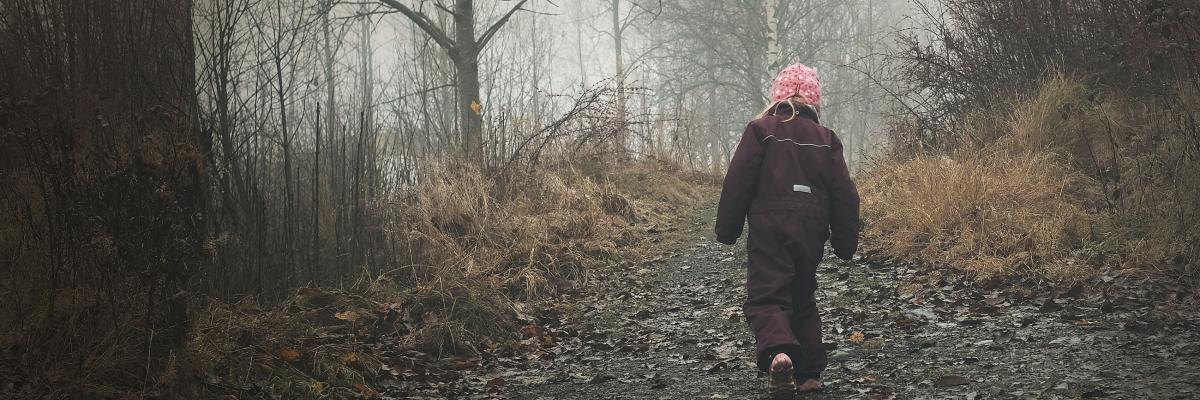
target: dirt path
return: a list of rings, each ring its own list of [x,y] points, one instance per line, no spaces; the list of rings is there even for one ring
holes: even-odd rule
[[[1200,398],[1200,345],[1196,315],[1174,314],[1169,318],[1135,298],[1069,297],[1073,292],[1022,296],[1017,291],[985,290],[951,281],[919,299],[898,294],[897,283],[916,270],[870,265],[840,265],[828,260],[820,269],[818,294],[831,361],[825,376],[829,389],[803,398]],[[594,293],[551,309],[534,311],[538,326],[525,343],[542,349],[520,359],[497,358],[483,363],[483,370],[468,374],[460,388],[467,398],[565,399],[763,398],[765,382],[752,366],[752,340],[739,311],[744,295],[744,254],[740,247],[721,246],[708,237],[711,210],[706,210],[683,231],[693,244],[655,263],[628,266],[596,283]]]

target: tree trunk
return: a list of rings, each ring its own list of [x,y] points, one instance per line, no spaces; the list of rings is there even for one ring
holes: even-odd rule
[[[283,154],[284,206],[283,214],[285,235],[284,241],[285,255],[287,262],[287,268],[290,272],[295,266],[295,251],[293,235],[294,231],[294,209],[293,182],[291,156],[291,140],[288,122],[288,112],[286,94],[285,77],[283,73],[283,63],[282,56],[277,53],[274,59],[274,63],[276,74],[276,91],[280,116],[280,126],[282,137],[281,145]],[[291,274],[288,274],[286,286],[290,286]],[[276,46],[280,45],[277,39]]]
[[[322,16],[322,50],[323,66],[326,86],[325,89],[325,116],[327,126],[325,130],[327,136],[333,139],[333,134],[337,131],[339,126],[336,109],[336,79],[334,67],[335,63],[335,55],[331,45],[333,40],[330,25],[329,14],[332,9],[332,4],[327,1],[326,9]]]
[[[616,90],[616,108],[615,112],[616,130],[616,150],[622,155],[626,154],[627,150],[627,143],[625,80],[625,68],[623,56],[623,29],[620,17],[620,0],[612,0],[612,11],[613,33],[615,50]]]
[[[456,108],[461,131],[464,157],[468,162],[479,166],[483,166],[482,117],[482,104],[480,99],[479,66],[478,58],[481,49],[486,47],[495,34],[528,0],[521,0],[477,39],[475,35],[475,18],[473,0],[456,0],[453,13],[455,28],[453,40],[425,14],[412,10],[398,0],[379,0],[406,16],[424,31],[448,53],[456,68],[457,100]]]
[[[329,206],[334,214],[334,225],[333,230],[334,252],[333,265],[339,268],[335,275],[342,276],[348,272],[350,268],[343,268],[342,257],[342,226],[344,222],[343,202],[339,200],[344,188],[344,182],[337,173],[339,166],[345,165],[344,159],[339,159],[337,135],[341,131],[336,108],[336,92],[335,55],[332,44],[333,40],[330,24],[330,14],[333,6],[332,1],[327,0],[321,21],[322,35],[322,55],[325,83],[325,94],[324,105],[326,112],[326,126],[325,135],[328,141],[327,150],[329,159],[330,178],[328,182],[331,203]],[[320,134],[320,127],[318,127],[317,152],[319,164]],[[314,179],[319,180],[320,176],[320,168],[314,168]],[[319,215],[319,205],[315,203],[316,211]],[[314,241],[319,236],[314,231]],[[314,194],[314,202],[318,201]]]
[[[371,182],[370,176],[372,169],[369,164],[374,160],[373,87],[373,70],[370,16],[364,16],[360,21],[360,83],[362,92],[359,136],[355,153],[353,197],[353,237],[352,256],[355,267],[366,266],[366,257],[368,250],[366,241],[366,205],[368,201]],[[364,4],[363,11],[367,10]]]
[[[778,6],[778,0],[764,0],[764,10],[767,23],[766,39],[767,45],[766,71],[768,78],[774,75],[780,64],[781,52],[779,44],[779,29]]]
[[[320,106],[316,110],[316,123],[315,127],[313,180],[312,185],[312,204],[313,210],[312,229],[311,254],[309,269],[309,280],[315,282],[317,279],[316,272],[319,264],[320,256],[320,195],[320,168],[321,146],[321,119]]]
[[[588,77],[584,55],[584,50],[582,34],[583,21],[588,18],[583,7],[584,2],[577,2],[575,6],[578,13],[575,23],[576,43],[576,47],[580,72],[580,85],[581,93],[588,88]]]
[[[473,0],[455,0],[455,39],[456,47],[451,55],[457,71],[456,78],[458,89],[458,106],[461,126],[463,146],[463,154],[466,160],[479,166],[482,161],[482,120],[481,111],[478,57],[479,49],[475,36]]]

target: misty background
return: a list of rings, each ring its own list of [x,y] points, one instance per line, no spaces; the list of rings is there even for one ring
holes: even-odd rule
[[[618,88],[616,40],[620,39],[630,151],[636,156],[670,155],[698,168],[722,169],[745,125],[767,102],[765,91],[776,71],[798,61],[819,69],[824,87],[823,122],[842,136],[851,152],[847,159],[856,168],[877,143],[884,116],[894,111],[894,95],[882,89],[884,58],[915,9],[908,1],[785,1],[777,3],[780,54],[774,65],[768,65],[767,17],[763,1],[531,1],[521,8],[480,55],[481,93],[486,146],[493,156],[512,151],[510,142],[561,117],[587,91]],[[242,108],[233,110],[235,131],[281,117],[279,104],[250,107],[254,98],[283,96],[297,145],[311,151],[316,108],[328,106],[325,91],[333,88],[338,129],[348,132],[378,131],[376,148],[398,172],[389,177],[409,180],[419,158],[433,157],[455,147],[454,69],[444,52],[419,27],[384,3],[338,2],[218,1],[200,0],[195,10],[201,107],[207,113],[216,113],[217,68],[229,69],[232,77],[225,85]],[[512,0],[477,3],[478,31],[492,24],[513,7]],[[443,27],[451,26],[448,8],[423,0],[412,5]],[[227,56],[227,65],[214,66],[215,57]],[[215,52],[224,39],[228,55]],[[274,58],[281,58],[282,69],[273,71]],[[275,87],[281,71],[283,91]],[[235,34],[223,38],[221,28]],[[333,69],[323,70],[328,58]]]

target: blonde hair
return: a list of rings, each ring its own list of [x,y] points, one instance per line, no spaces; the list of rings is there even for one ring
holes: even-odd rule
[[[816,106],[810,103],[805,96],[796,94],[783,100],[777,101],[767,105],[755,118],[756,119],[765,117],[769,115],[777,115],[778,108],[783,104],[787,104],[792,109],[792,114],[785,120],[782,122],[788,122],[796,118],[799,113],[799,107],[802,106],[812,107],[816,111]]]

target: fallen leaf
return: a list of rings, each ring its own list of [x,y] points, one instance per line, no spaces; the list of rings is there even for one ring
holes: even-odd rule
[[[449,360],[453,369],[458,370],[463,370],[471,368],[475,365],[475,360],[472,358],[453,358]]]
[[[337,319],[350,322],[354,322],[362,316],[357,312],[350,310],[341,312],[337,313],[334,315]]]
[[[865,338],[865,334],[859,331],[854,331],[849,337],[849,341],[856,344],[860,344],[864,342]]]
[[[288,347],[284,347],[276,350],[275,355],[280,359],[286,362],[295,362],[301,358],[301,352],[294,348]]]
[[[544,335],[543,329],[539,326],[535,324],[531,324],[520,328],[524,338],[541,337]]]
[[[367,398],[377,398],[380,394],[379,392],[363,384],[354,384],[353,386],[356,391],[363,396]]]

